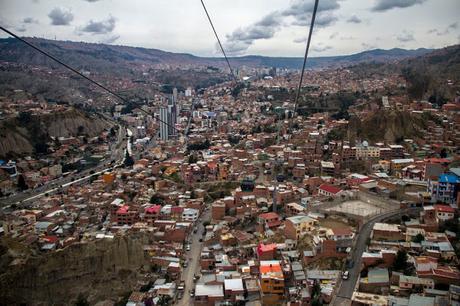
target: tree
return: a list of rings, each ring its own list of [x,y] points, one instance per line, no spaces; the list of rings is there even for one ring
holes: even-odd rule
[[[448,154],[447,153],[447,149],[445,148],[443,148],[440,153],[440,157],[442,158],[446,158]]]
[[[25,181],[24,177],[21,173],[21,176],[20,174],[18,178],[17,187],[22,191],[27,190],[29,188]]]
[[[418,234],[414,237],[413,237],[412,241],[416,243],[419,243],[425,240],[425,237],[420,233]]]
[[[24,125],[28,124],[31,120],[31,113],[29,112],[20,112],[18,118],[19,122],[23,125]]]
[[[191,154],[188,159],[188,163],[191,164],[195,163],[199,160],[198,159],[195,154]]]
[[[400,271],[406,268],[407,264],[408,256],[406,251],[404,250],[398,250],[395,260],[393,264],[393,270],[398,271]]]
[[[84,131],[84,127],[80,125],[79,127],[78,125],[77,131],[77,135],[82,135]]]
[[[321,288],[319,282],[315,280],[315,281],[312,288],[312,305],[322,305],[321,296]]]
[[[130,155],[128,151],[126,149],[125,153],[125,157],[124,162],[125,167],[132,167],[134,164],[134,160]]]
[[[80,293],[77,298],[76,303],[75,301],[75,306],[88,306],[90,305],[85,296],[81,293]]]
[[[150,199],[150,203],[155,204],[160,204],[160,205],[164,203],[164,199],[160,197],[156,194],[155,194],[153,195],[152,195]]]
[[[162,306],[166,306],[170,304],[171,297],[170,296],[162,295],[159,299],[158,304],[156,305]]]

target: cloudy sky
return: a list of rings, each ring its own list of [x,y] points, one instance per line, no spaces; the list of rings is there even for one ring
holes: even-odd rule
[[[219,56],[216,42],[199,0],[0,0],[0,24],[22,36],[33,36],[51,39],[96,42],[153,48],[176,52],[184,52],[204,56]],[[436,48],[460,43],[460,0],[321,0],[311,47],[311,55],[318,56],[350,54],[373,48],[387,49],[397,47],[413,49],[421,47]],[[232,55],[303,56],[314,0],[204,0],[227,52]]]

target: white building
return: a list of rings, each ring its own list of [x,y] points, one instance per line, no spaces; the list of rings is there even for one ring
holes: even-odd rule
[[[189,221],[193,222],[197,220],[199,215],[199,210],[197,209],[189,208],[185,208],[182,214],[182,220],[185,221]]]

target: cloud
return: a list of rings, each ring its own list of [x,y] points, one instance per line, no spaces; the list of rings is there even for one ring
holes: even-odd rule
[[[74,18],[74,17],[71,11],[63,8],[55,7],[48,15],[48,16],[51,20],[51,24],[54,25],[60,25],[58,26],[65,25],[69,25]]]
[[[282,16],[294,18],[293,25],[302,26],[309,26],[311,22],[312,13],[314,8],[314,1],[296,0],[290,7],[282,12]],[[324,0],[319,2],[316,19],[315,22],[315,26],[322,27],[327,27],[339,19],[332,13],[340,8],[339,0]]]
[[[307,39],[307,37],[305,36],[303,37],[297,38],[292,41],[295,43],[305,43]]]
[[[27,17],[23,19],[23,23],[26,24],[38,24],[38,20],[35,19],[31,17]]]
[[[264,17],[259,21],[247,27],[243,28],[239,28],[229,35],[226,36],[226,42],[224,45],[224,50],[230,54],[239,54],[243,53],[252,45],[254,41],[262,39],[269,39],[273,37],[280,26],[282,20],[278,12],[272,12]]]
[[[340,36],[340,40],[353,40],[356,38],[352,36],[342,36],[341,38]]]
[[[328,27],[329,26],[335,23],[338,19],[338,17],[334,15],[329,13],[324,13],[326,14],[320,14],[316,16],[315,23],[315,27],[320,28]],[[311,23],[311,16],[298,16],[297,18],[292,24],[296,26],[309,26]],[[302,18],[305,17],[304,19]]]
[[[338,32],[336,32],[332,33],[329,37],[329,39],[333,39],[337,37],[339,34]]]
[[[437,36],[441,36],[449,34],[451,31],[452,30],[456,31],[459,27],[458,21],[449,25],[443,30],[442,31],[437,29],[432,29],[428,31],[427,30],[427,34],[436,34]]]
[[[320,44],[316,46],[312,46],[312,51],[320,53],[323,52],[327,51],[332,49],[332,46],[328,45],[324,45]]]
[[[450,29],[454,30],[458,29],[459,25],[458,22],[454,22],[456,23],[453,23],[448,26],[448,30],[452,30]]]
[[[107,20],[97,21],[90,20],[86,25],[79,29],[82,32],[90,33],[95,34],[105,34],[110,33],[115,29],[116,23],[116,19],[112,16],[110,16]]]
[[[427,0],[376,0],[376,4],[371,8],[372,11],[379,12],[383,12],[396,8],[405,8],[424,3]]]
[[[353,23],[357,24],[362,23],[362,20],[358,17],[355,15],[353,15],[348,19],[347,20],[348,23]]]
[[[275,11],[263,17],[261,20],[246,27],[236,29],[233,33],[226,35],[226,41],[223,48],[230,54],[242,54],[258,40],[273,38],[276,33],[280,30],[284,21],[288,20],[292,25],[301,26],[305,26],[310,25],[311,17],[314,7],[313,1],[295,0],[287,9],[280,11]],[[315,23],[315,27],[324,28],[334,23],[339,19],[332,13],[336,10],[340,8],[339,0],[322,0],[319,4]],[[293,41],[299,43],[305,41],[299,38]]]
[[[120,37],[120,35],[114,35],[110,36],[106,38],[101,40],[100,43],[107,44],[111,44],[118,40]]]
[[[361,43],[361,46],[366,50],[371,50],[376,48],[376,46],[371,44],[365,43]]]
[[[15,30],[18,32],[26,32],[27,29],[26,29],[24,25],[19,25],[21,26],[15,27]]]
[[[415,41],[415,38],[413,34],[405,31],[402,31],[404,32],[400,34],[396,37],[398,41],[402,42],[406,42]]]

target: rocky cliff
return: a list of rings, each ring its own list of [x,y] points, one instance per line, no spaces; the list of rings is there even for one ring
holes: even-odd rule
[[[105,119],[95,114],[90,114],[74,109],[69,109],[68,111],[37,116],[33,115],[22,116],[5,120],[0,123],[0,158],[11,157],[17,155],[25,155],[35,153],[41,144],[51,141],[51,136],[56,137],[65,137],[81,135],[92,137],[99,135],[103,130],[108,128],[113,124]]]
[[[125,236],[112,239],[107,239],[75,244],[56,252],[34,256],[29,255],[24,259],[18,261],[17,250],[12,250],[7,247],[3,246],[0,258],[1,269],[0,280],[0,304],[15,305],[22,303],[29,305],[71,305],[76,299],[79,293],[83,293],[92,304],[98,301],[109,299],[117,300],[117,297],[130,291],[137,282],[139,272],[148,262],[144,256],[143,245],[148,242],[145,236]]]

